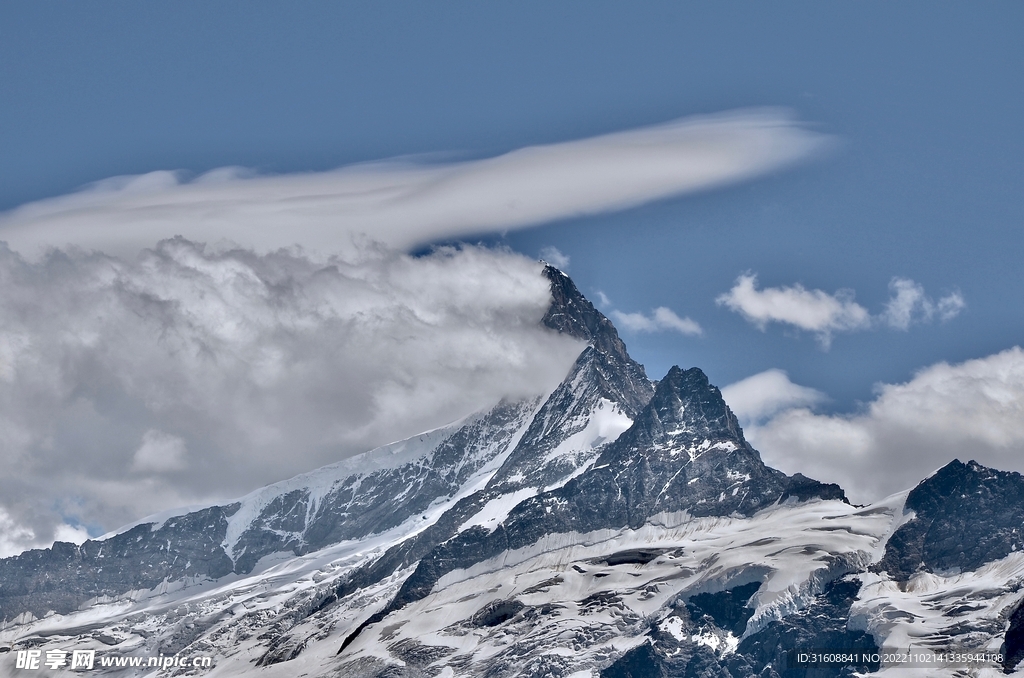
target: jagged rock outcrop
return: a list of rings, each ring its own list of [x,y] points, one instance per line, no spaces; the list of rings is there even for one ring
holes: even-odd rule
[[[169,519],[161,524],[142,524],[103,541],[89,540],[80,546],[59,541],[49,549],[37,549],[0,561],[0,618],[9,620],[26,612],[41,618],[49,612],[66,613],[76,610],[87,600],[102,597],[112,598],[135,589],[153,589],[166,582],[192,577],[219,578],[231,573],[234,565],[221,546],[229,519],[240,508],[238,503],[210,508]]]
[[[695,517],[746,515],[791,497],[790,486],[795,486],[805,498],[846,499],[840,487],[816,483],[804,477],[792,478],[763,464],[757,452],[744,439],[737,420],[723,400],[720,392],[699,369],[682,370],[674,366],[659,383],[653,397],[630,428],[604,449],[593,467],[560,487],[521,501],[493,531],[476,527],[457,534],[423,556],[390,605],[369,620],[372,624],[392,612],[429,594],[440,578],[455,569],[464,569],[503,552],[523,548],[550,534],[630,527],[636,530],[656,513],[686,511]]]
[[[972,460],[965,464],[954,460],[923,481],[908,494],[904,510],[914,512],[914,518],[901,526],[889,539],[884,556],[875,569],[886,572],[896,580],[905,581],[918,572],[945,573],[976,570],[982,565],[1002,558],[1015,551],[1024,550],[1024,477],[1015,472],[1003,472],[985,467]]]
[[[568,276],[551,266],[545,266],[543,273],[551,283],[552,303],[542,322],[546,327],[589,342],[594,349],[595,375],[598,389],[607,394],[612,401],[618,403],[631,418],[645,406],[653,393],[653,388],[642,366],[630,357],[613,324],[582,295]]]

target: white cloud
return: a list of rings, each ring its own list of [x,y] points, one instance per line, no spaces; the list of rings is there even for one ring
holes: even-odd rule
[[[937,305],[937,311],[941,321],[945,322],[954,318],[966,307],[966,303],[959,290],[940,299]]]
[[[973,459],[998,469],[1024,471],[1024,354],[1018,346],[996,354],[954,365],[939,363],[923,369],[905,384],[879,384],[876,398],[857,414],[816,414],[804,406],[783,410],[762,425],[748,425],[745,430],[752,443],[759,449],[767,463],[790,473],[798,471],[822,480],[841,484],[855,501],[869,501],[915,485],[932,471],[957,457],[963,461]]]
[[[18,524],[4,508],[0,505],[0,558],[15,555],[27,549],[49,545],[49,543],[40,544],[36,540],[33,531],[26,526]]]
[[[317,251],[346,252],[364,235],[398,250],[446,237],[529,226],[557,219],[627,208],[655,200],[711,188],[751,178],[807,158],[830,145],[831,138],[802,128],[786,112],[767,108],[683,119],[670,123],[569,142],[523,148],[493,158],[445,165],[425,165],[399,161],[353,166],[339,171],[257,178],[235,168],[219,169],[188,182],[178,173],[168,171],[107,180],[75,194],[26,205],[0,217],[0,239],[27,256],[36,256],[41,247],[71,245],[129,256],[163,238],[181,235],[192,240],[215,243],[223,239],[265,252],[297,243]]]
[[[602,307],[607,307],[613,305],[610,299],[602,290],[597,290],[595,293],[598,299],[599,305]]]
[[[540,250],[540,258],[549,263],[560,270],[567,271],[570,263],[570,257],[564,254],[554,246],[546,246]]]
[[[90,538],[88,531],[84,528],[80,526],[74,526],[66,524],[59,524],[54,532],[54,540],[59,541],[68,542],[80,545]],[[45,544],[46,547],[51,544]]]
[[[944,322],[952,319],[958,315],[966,305],[964,299],[959,292],[955,292],[940,299],[937,304],[926,295],[923,286],[909,279],[896,277],[891,281],[889,287],[893,294],[880,318],[884,322],[894,329],[907,330],[914,323],[930,322],[936,315]]]
[[[658,327],[666,329],[673,330],[685,335],[702,335],[703,331],[699,324],[688,317],[682,318],[678,316],[671,310],[665,307],[659,307],[654,310],[653,318]]]
[[[133,456],[131,468],[135,471],[143,473],[159,473],[180,470],[186,467],[187,446],[182,438],[151,428],[142,435],[142,443]]]
[[[739,313],[746,319],[762,330],[771,322],[789,324],[804,330],[814,332],[824,348],[829,346],[833,332],[868,328],[871,322],[870,315],[865,308],[854,302],[852,290],[840,290],[831,295],[821,290],[807,290],[799,284],[787,287],[757,289],[757,274],[748,273],[740,276],[730,291],[716,298],[717,303]]]
[[[658,307],[648,316],[638,312],[634,313],[627,313],[616,310],[611,310],[610,314],[619,327],[636,332],[653,332],[665,330],[670,330],[678,332],[684,335],[698,336],[703,334],[703,330],[697,322],[687,317],[681,318],[670,309],[666,307]]]
[[[612,310],[610,314],[618,327],[631,331],[649,332],[653,332],[659,329],[653,319],[639,312],[633,313],[627,313],[616,310]]]
[[[880,315],[874,317],[862,306],[855,302],[853,290],[840,290],[832,294],[817,289],[808,291],[801,284],[757,290],[757,274],[747,273],[738,277],[732,289],[716,298],[716,302],[736,312],[763,331],[769,323],[777,322],[815,333],[823,348],[827,350],[830,345],[833,333],[866,329],[880,323],[896,329],[907,330],[914,323],[930,322],[936,315],[944,322],[956,317],[966,305],[960,293],[955,292],[940,299],[937,304],[927,297],[922,286],[910,279],[893,278],[889,286],[893,294]]]
[[[814,406],[826,400],[826,395],[815,389],[798,385],[790,381],[786,372],[779,369],[770,369],[739,381],[723,388],[721,393],[731,409],[744,424],[756,422],[786,409]]]
[[[261,255],[245,249],[218,251],[180,239],[164,241],[132,262],[98,254],[56,251],[33,264],[0,245],[0,466],[0,498],[2,549],[49,543],[67,523],[110,529],[165,508],[233,497],[259,486],[451,421],[503,397],[539,393],[557,384],[581,349],[580,343],[542,328],[539,323],[551,300],[539,263],[511,252],[468,247],[414,257],[369,245],[346,259],[310,256],[296,249]]]
[[[17,520],[0,505],[0,558],[4,558],[21,553],[28,549],[49,547],[54,540],[69,542],[80,544],[90,537],[84,528],[61,523],[48,533],[52,538],[37,539],[35,532],[31,528],[16,521]]]
[[[895,294],[887,304],[882,317],[891,327],[907,331],[916,313],[928,317],[933,313],[933,307],[926,299],[923,287],[911,280],[907,279],[894,278],[890,283],[890,290]]]

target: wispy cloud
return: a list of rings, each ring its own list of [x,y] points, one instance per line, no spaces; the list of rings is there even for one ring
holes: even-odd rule
[[[331,172],[262,177],[234,168],[219,169],[188,182],[181,173],[165,172],[106,180],[78,193],[26,205],[0,217],[0,239],[21,253],[35,257],[40,248],[73,244],[87,249],[131,255],[161,239],[177,235],[212,244],[223,239],[265,252],[298,243],[315,251],[344,252],[365,237],[399,250],[440,238],[529,226],[561,218],[618,210],[665,198],[745,180],[808,158],[831,144],[831,138],[802,128],[785,110],[759,109],[677,120],[670,123],[569,142],[523,148],[493,158],[443,165],[428,165],[397,161],[354,166]]]
[[[756,274],[748,273],[740,276],[731,290],[717,297],[716,302],[738,313],[761,330],[773,322],[791,325],[814,333],[823,347],[829,347],[833,332],[863,329],[870,326],[871,320],[869,312],[853,300],[853,291],[840,290],[833,294],[818,290],[808,290],[799,284],[788,286],[758,290]]]
[[[0,558],[16,555],[28,549],[35,548],[45,548],[49,546],[56,540],[80,544],[90,537],[88,531],[80,526],[59,522],[53,527],[48,526],[38,533],[26,524],[10,514],[4,507],[0,505]]]
[[[764,396],[770,401],[792,400],[792,406],[781,408],[768,421],[745,424],[745,432],[769,464],[788,472],[801,472],[824,481],[836,482],[846,488],[855,501],[868,501],[913,486],[932,470],[956,458],[966,461],[970,458],[999,469],[1024,471],[1024,352],[1018,346],[999,353],[958,364],[937,363],[922,370],[906,383],[877,385],[877,395],[862,412],[851,414],[817,414],[790,395],[793,385],[777,381],[777,394]],[[749,392],[750,380],[762,377],[756,376],[722,389],[728,403],[731,394]]]
[[[657,307],[649,316],[639,312],[627,313],[616,310],[610,311],[610,315],[619,326],[627,330],[637,332],[654,332],[666,330],[677,332],[684,335],[699,336],[703,334],[703,330],[697,322],[688,317],[680,318],[677,314],[667,307]]]
[[[936,315],[944,322],[954,318],[967,306],[960,292],[954,292],[934,302],[925,293],[923,286],[909,279],[896,277],[891,281],[889,286],[893,295],[880,318],[892,328],[906,330],[914,323],[931,321]]]
[[[151,429],[142,435],[142,444],[132,458],[131,470],[141,473],[160,473],[180,470],[186,467],[187,448],[185,442],[182,438],[155,429]]]
[[[828,350],[834,333],[868,329],[879,324],[906,331],[912,324],[930,322],[936,317],[944,322],[954,318],[967,306],[960,292],[951,293],[935,303],[926,295],[923,286],[909,279],[895,277],[889,284],[892,296],[880,314],[872,316],[866,308],[855,302],[853,290],[840,290],[831,294],[819,289],[808,290],[799,284],[788,286],[758,289],[756,273],[745,273],[738,277],[732,289],[716,298],[717,303],[739,313],[763,332],[769,323],[778,323],[814,333],[823,348]]]
[[[567,271],[570,263],[570,257],[562,252],[557,248],[553,246],[547,246],[541,249],[540,254],[541,259],[549,263],[555,267],[563,271]]]

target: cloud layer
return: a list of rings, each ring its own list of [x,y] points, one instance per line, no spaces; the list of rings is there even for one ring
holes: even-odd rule
[[[912,324],[932,321],[937,315],[943,322],[953,319],[965,308],[966,304],[961,294],[956,292],[942,298],[936,303],[926,296],[922,286],[910,279],[894,278],[889,285],[892,295],[883,312],[873,317],[867,309],[855,302],[853,290],[839,290],[832,295],[819,289],[807,290],[801,285],[757,289],[757,274],[745,273],[738,277],[732,289],[716,298],[716,303],[738,313],[763,332],[769,323],[778,323],[814,333],[823,348],[828,350],[834,333],[862,330],[881,324],[900,330],[907,330]]]
[[[233,168],[218,169],[189,182],[174,171],[105,180],[75,194],[26,205],[0,217],[0,239],[27,256],[36,257],[42,248],[72,244],[86,249],[131,256],[161,239],[177,235],[211,244],[223,239],[265,252],[299,243],[315,251],[346,252],[366,237],[393,248],[406,249],[419,243],[480,232],[524,227],[557,219],[627,208],[655,200],[720,186],[764,174],[807,158],[832,144],[830,137],[803,129],[784,110],[762,109],[683,119],[661,125],[569,142],[524,148],[493,158],[443,165],[425,165],[398,161],[355,166],[331,172],[260,178]]]
[[[749,393],[751,382],[772,383],[761,395],[761,400],[735,401],[749,439],[760,450],[766,462],[790,473],[798,471],[822,480],[841,484],[855,501],[866,502],[915,485],[927,475],[955,458],[973,459],[998,469],[1024,471],[1024,350],[1016,347],[996,354],[954,365],[939,363],[923,369],[905,384],[879,384],[876,397],[858,414],[818,414],[790,394],[803,387],[778,379],[779,374],[761,373],[722,390],[727,399]],[[760,401],[793,403],[791,407],[762,407]],[[763,413],[776,410],[765,422]]]
[[[551,299],[538,263],[512,253],[468,247],[416,258],[369,246],[349,258],[313,257],[296,250],[259,254],[243,249],[218,251],[181,239],[169,239],[131,262],[104,255],[54,251],[34,264],[0,245],[0,462],[5,470],[0,479],[0,555],[45,543],[82,525],[101,532],[165,508],[233,497],[264,484],[442,424],[508,396],[541,393],[561,380],[581,346],[538,325]]]

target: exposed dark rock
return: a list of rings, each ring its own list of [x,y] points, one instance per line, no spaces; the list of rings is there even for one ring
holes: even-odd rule
[[[754,675],[754,670],[746,670],[741,663],[734,663],[731,670],[724,665],[715,651],[705,646],[698,646],[688,643],[678,643],[670,636],[655,631],[650,634],[650,640],[626,652],[617,660],[601,672],[601,678],[646,678],[650,676],[658,678],[740,678]]]
[[[754,609],[745,605],[761,586],[760,581],[747,584],[716,593],[705,593],[696,595],[690,598],[686,604],[691,617],[697,619],[705,615],[711,618],[717,627],[730,631],[738,637],[742,635],[746,628],[746,623],[753,614]]]
[[[954,460],[915,487],[907,497],[905,511],[914,511],[915,517],[900,527],[888,541],[883,559],[874,567],[878,571],[885,571],[896,580],[905,581],[919,571],[945,573],[974,570],[986,563],[1001,559],[1013,551],[1024,548],[1024,478],[1019,473],[994,470],[970,460],[967,464]]]
[[[621,404],[626,412],[632,417],[644,407],[653,393],[653,387],[641,365],[632,360],[611,321],[597,310],[579,291],[568,276],[551,266],[546,266],[543,273],[551,283],[552,303],[542,321],[544,325],[557,331],[589,342],[601,358],[600,373],[613,396],[611,400]]]
[[[143,524],[103,541],[89,540],[80,546],[58,541],[49,549],[36,549],[0,561],[0,619],[10,620],[27,611],[40,618],[51,610],[62,615],[71,612],[90,599],[102,596],[117,597],[131,590],[155,588],[163,582],[179,580],[187,576],[215,579],[232,573],[233,563],[221,546],[229,517],[239,508],[238,503],[226,506],[211,508],[167,519],[162,525]]]
[[[1013,610],[1010,616],[1008,628],[1005,634],[1003,652],[1004,656],[1003,667],[1008,674],[1024,659],[1024,602],[1020,602]]]
[[[511,619],[525,607],[518,599],[495,601],[487,605],[472,618],[472,622],[475,626],[490,627],[496,626],[505,622]]]
[[[856,672],[877,671],[879,665],[871,663],[855,666],[826,666],[804,667],[792,665],[790,653],[795,650],[817,650],[828,651],[857,650],[864,653],[874,653],[879,649],[871,635],[861,630],[848,628],[850,609],[860,589],[860,581],[855,579],[833,581],[804,608],[780,620],[773,621],[764,628],[740,642],[735,657],[728,660],[728,664],[737,676],[750,668],[770,667],[782,678],[837,678],[851,676]]]
[[[602,558],[595,559],[591,562],[600,563],[611,566],[630,564],[644,565],[654,560],[665,553],[673,549],[633,549],[614,553]]]
[[[550,282],[553,301],[543,321],[547,327],[589,342],[563,381],[542,406],[521,441],[488,485],[488,489],[498,494],[525,487],[546,487],[566,477],[587,460],[562,457],[545,462],[547,454],[569,437],[586,427],[590,413],[604,400],[633,420],[651,398],[654,390],[642,366],[631,358],[611,322],[583,297],[569,278],[548,265],[543,272]]]
[[[824,483],[808,478],[800,473],[795,473],[789,480],[789,485],[782,498],[782,502],[790,497],[794,497],[799,501],[806,501],[812,498],[816,498],[838,500],[849,503],[844,491],[839,485],[832,483]]]
[[[282,636],[271,643],[270,647],[256,662],[256,667],[268,666],[293,659],[298,656],[305,647],[305,643],[289,636]]]
[[[446,573],[531,544],[547,534],[627,527],[640,528],[655,513],[686,510],[696,516],[750,515],[792,495],[791,488],[796,485],[804,497],[834,498],[834,486],[816,484],[802,476],[795,480],[764,465],[756,451],[745,441],[738,423],[719,392],[698,368],[684,371],[674,366],[658,384],[654,396],[625,433],[606,447],[592,468],[558,488],[520,502],[494,531],[473,527],[436,546],[422,558],[387,609],[394,611],[429,594],[437,580]]]
[[[833,582],[805,608],[781,620],[773,621],[760,631],[744,639],[732,653],[691,642],[688,638],[680,640],[654,626],[649,633],[649,641],[625,653],[601,673],[602,678],[629,676],[660,676],[667,678],[713,677],[734,678],[845,678],[855,673],[879,670],[877,664],[850,666],[795,666],[790,660],[792,650],[858,650],[870,654],[878,650],[871,636],[861,631],[847,629],[849,611],[861,584],[855,580]],[[684,633],[723,637],[726,631],[734,632],[746,624],[740,611],[748,598],[754,594],[758,585],[754,583],[718,593],[695,596],[682,608],[677,608],[679,617],[675,620]]]
[[[423,667],[437,660],[455,652],[454,648],[444,646],[426,645],[410,639],[406,639],[388,646],[388,650],[394,656],[402,660],[408,665],[416,667]]]
[[[310,509],[309,490],[295,491],[277,498],[266,507],[241,536],[237,545],[235,572],[248,573],[260,558],[272,553],[290,551],[300,555],[349,539],[356,539],[395,527],[411,517],[420,514],[435,500],[455,493],[489,458],[487,451],[508,442],[536,406],[536,401],[500,402],[485,415],[472,419],[439,444],[429,459],[347,478],[319,499],[307,524],[307,513]]]
[[[663,660],[655,651],[650,642],[646,642],[622,654],[620,658],[600,673],[601,678],[661,678],[666,675]]]

